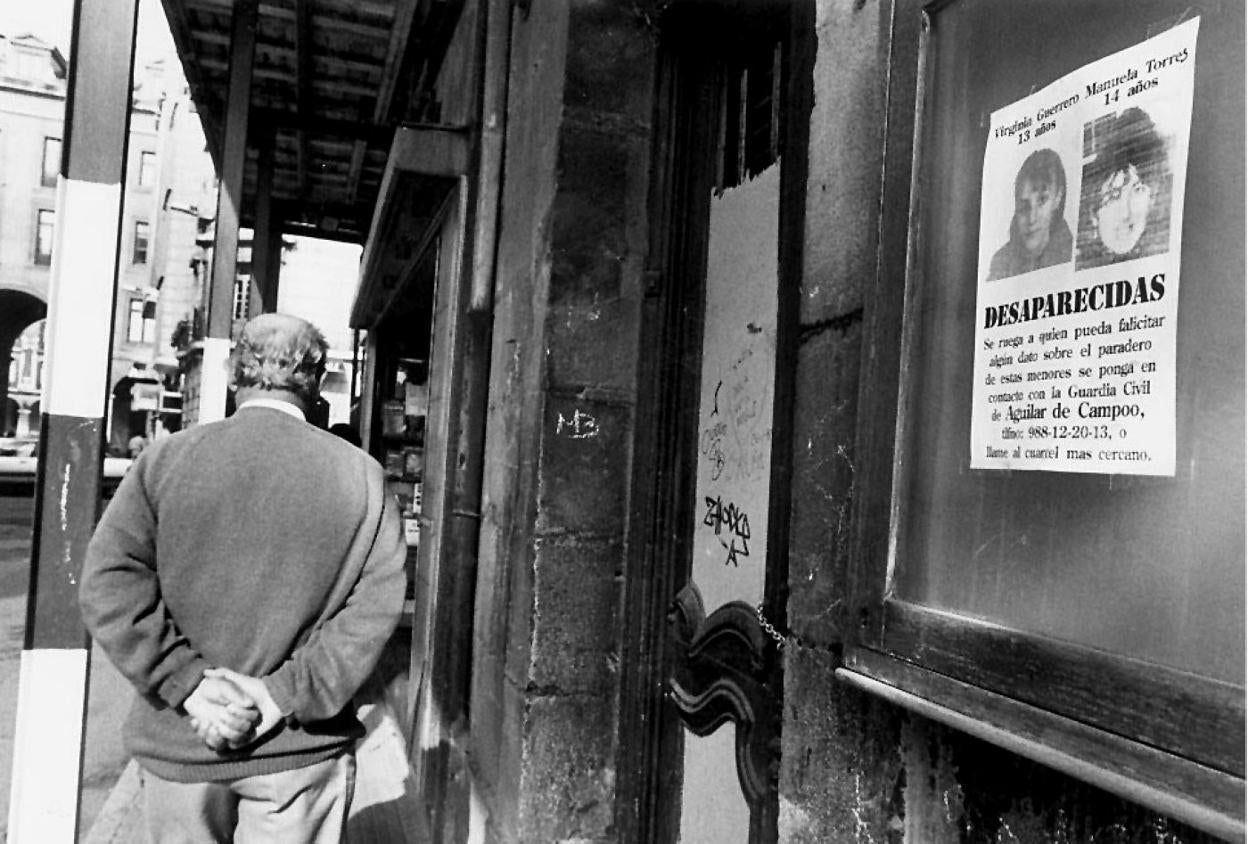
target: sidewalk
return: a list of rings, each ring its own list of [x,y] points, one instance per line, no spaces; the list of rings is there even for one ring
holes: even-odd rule
[[[361,693],[360,716],[368,732],[357,749],[357,786],[348,822],[348,840],[354,844],[392,844],[421,844],[429,840],[425,826],[424,807],[412,787],[403,736],[380,683],[371,682]],[[137,766],[130,761],[92,826],[81,839],[88,844],[134,844],[145,840]]]

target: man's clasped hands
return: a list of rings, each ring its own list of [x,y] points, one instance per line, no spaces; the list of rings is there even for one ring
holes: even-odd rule
[[[183,703],[183,707],[199,737],[211,748],[218,751],[239,749],[256,741],[274,729],[282,718],[280,711],[261,679],[244,675],[229,669],[219,667],[208,669],[197,687]]]

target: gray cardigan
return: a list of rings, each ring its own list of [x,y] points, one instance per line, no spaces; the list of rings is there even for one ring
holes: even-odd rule
[[[378,462],[345,441],[275,409],[246,407],[227,420],[191,428],[152,445],[131,467],[104,513],[88,547],[79,593],[85,624],[113,662],[140,692],[125,726],[126,747],[143,767],[164,779],[187,782],[229,779],[301,767],[337,754],[363,733],[349,702],[374,667],[399,618],[405,593],[405,548],[394,503]],[[262,677],[287,721],[259,743],[239,751],[213,752],[196,736],[180,706],[211,665]]]

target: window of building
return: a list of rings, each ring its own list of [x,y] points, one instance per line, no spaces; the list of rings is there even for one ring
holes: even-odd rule
[[[42,162],[41,185],[46,186],[55,186],[60,171],[61,155],[61,140],[57,138],[45,137]]]
[[[133,264],[146,264],[148,259],[149,235],[149,225],[147,221],[135,221],[133,251]]]
[[[127,341],[133,343],[137,343],[142,341],[142,325],[143,301],[140,299],[131,299],[129,303],[129,311],[127,327]]]
[[[19,48],[15,52],[14,70],[13,75],[27,81],[41,81],[45,75],[42,58],[38,53]]]
[[[155,302],[136,297],[130,300],[127,327],[127,341],[133,343],[150,343],[155,342]]]
[[[138,186],[143,187],[152,187],[156,181],[155,162],[155,152],[145,150],[140,152],[140,156],[138,174]]]
[[[55,210],[41,209],[37,213],[37,217],[34,260],[36,264],[43,265],[50,264],[52,253],[55,219]]]
[[[780,107],[783,51],[779,42],[761,40],[725,66],[720,83],[717,171],[717,188],[723,190],[740,184],[769,167],[778,157],[780,134]]]
[[[246,320],[249,316],[250,304],[250,277],[246,275],[239,275],[236,279],[234,287],[233,314],[234,319]]]

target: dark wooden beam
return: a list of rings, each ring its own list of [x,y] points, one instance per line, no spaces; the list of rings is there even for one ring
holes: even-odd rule
[[[367,149],[367,142],[362,140],[356,140],[353,145],[348,175],[348,181],[346,190],[348,202],[354,202],[358,197],[358,191]]]
[[[239,0],[234,6],[231,21],[231,58],[227,102],[221,120],[220,142],[214,155],[219,181],[210,277],[205,304],[207,317],[199,364],[199,404],[194,421],[200,424],[225,418],[228,385],[226,378],[233,327],[233,306],[246,153],[251,81],[258,16],[258,0]]]
[[[275,134],[269,131],[256,133],[258,150],[256,186],[254,199],[255,217],[253,226],[252,269],[253,286],[258,292],[261,311],[265,313],[275,312],[277,308],[277,269],[280,265],[281,235],[281,221],[273,214],[273,179]]]
[[[332,76],[343,72],[362,73],[376,75],[379,80],[383,64],[375,60],[366,60],[335,55],[318,57],[317,65]],[[261,46],[263,56],[276,58],[281,57],[293,64],[296,59],[295,45],[266,41]],[[228,51],[229,37],[227,33],[205,30],[197,30],[190,34],[194,41],[223,48]],[[313,16],[314,25],[321,16]]]
[[[284,83],[293,86],[305,84],[307,77],[302,71],[292,72],[277,68],[257,67],[253,73],[255,79]],[[335,91],[355,97],[372,97],[376,90],[374,86],[344,82],[334,76],[332,70],[325,74],[333,80],[323,84],[331,85]],[[227,69],[227,62],[213,58],[203,58],[198,61],[203,68],[220,72]]]
[[[409,42],[417,4],[417,0],[398,0],[396,6],[373,115],[373,123],[385,123],[388,119],[397,85],[398,77]]]
[[[277,130],[301,131],[310,135],[339,137],[348,140],[388,146],[394,135],[394,126],[358,121],[329,118],[313,114],[301,115],[293,111],[281,111],[270,109],[258,109],[251,112],[254,125],[267,127]]]
[[[273,206],[274,219],[280,221],[284,234],[306,234],[329,239],[357,243],[363,243],[369,221],[369,209],[362,204],[350,205],[339,203],[310,203],[298,200],[275,200]]]
[[[297,76],[296,85],[296,102],[297,112],[301,118],[308,118],[313,112],[311,98],[312,53],[313,51],[311,2],[295,2],[295,41]],[[308,188],[309,151],[307,147],[306,133],[301,129],[296,129],[297,171],[300,195],[306,195]]]
[[[392,108],[398,78],[409,41],[418,0],[400,0],[396,5],[385,58],[373,113],[373,124],[383,124],[388,121]],[[364,141],[358,139],[353,147],[347,190],[348,201],[354,201],[358,196],[359,180],[367,149]]]
[[[312,17],[312,21],[316,26],[332,29],[339,32],[373,38],[385,38],[389,30],[381,25],[372,25],[327,14],[319,14]],[[307,0],[296,0],[294,12],[286,5],[261,4],[260,13],[266,18],[279,21],[291,21],[306,13],[302,7],[308,5]],[[227,13],[235,0],[183,0],[182,5],[209,10],[219,13]],[[173,0],[164,0],[167,4]]]
[[[233,7],[230,73],[217,208],[207,329],[208,338],[229,340],[232,327],[232,310],[237,258],[238,237],[247,137],[251,83],[259,4],[256,0],[237,0]]]

